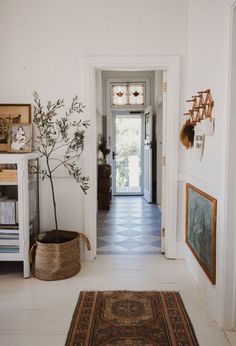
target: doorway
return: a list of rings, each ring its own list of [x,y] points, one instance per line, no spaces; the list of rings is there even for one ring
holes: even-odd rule
[[[112,131],[113,134],[112,139],[112,169],[113,175],[112,179],[113,183],[113,196],[121,195],[119,196],[143,195],[143,151],[142,146],[144,129],[143,128],[143,112],[131,114],[124,112],[117,112],[112,112],[112,118],[113,122]]]
[[[157,130],[162,124],[162,90],[163,73],[152,71],[101,71],[102,81],[100,95],[101,99],[103,119],[101,126],[101,118],[97,120],[97,132],[99,143],[103,143],[99,147],[98,156],[99,160],[98,189],[97,240],[97,254],[148,254],[161,253],[161,200],[157,207],[157,185],[162,184],[161,177],[157,177],[157,166],[160,166],[159,173],[162,165],[161,158],[156,159],[157,145],[161,146],[162,138],[162,130],[158,132],[158,141],[156,140]],[[111,151],[106,163],[100,159],[104,151],[104,142],[106,145],[106,149]],[[106,177],[100,172],[106,169],[113,174]],[[156,93],[160,96],[157,102]]]
[[[85,258],[90,259],[96,257],[96,240],[97,190],[97,148],[96,127],[97,111],[95,106],[96,94],[96,71],[102,71],[109,70],[118,71],[125,70],[140,71],[144,70],[167,71],[167,80],[168,90],[166,98],[167,99],[166,124],[166,150],[165,154],[166,170],[165,178],[166,182],[163,193],[165,196],[165,206],[162,207],[166,210],[165,227],[165,256],[168,258],[176,258],[176,237],[177,215],[177,174],[178,152],[178,130],[179,98],[179,57],[173,56],[126,57],[108,57],[86,57],[84,60],[83,76],[84,80],[84,101],[86,105],[85,116],[91,120],[90,132],[85,153],[90,159],[84,161],[84,168],[90,178],[90,189],[84,201],[84,231],[91,241],[92,245],[92,252],[85,252]]]

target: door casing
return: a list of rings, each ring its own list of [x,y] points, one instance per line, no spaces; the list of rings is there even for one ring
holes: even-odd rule
[[[90,126],[84,153],[88,159],[84,161],[84,169],[86,173],[90,178],[90,188],[87,195],[84,198],[84,232],[90,240],[92,250],[89,252],[85,250],[85,258],[91,259],[96,257],[96,250],[97,246],[96,241],[97,234],[96,230],[97,204],[97,160],[96,115],[96,83],[95,72],[99,70],[130,71],[158,70],[167,71],[167,125],[166,148],[166,189],[162,192],[166,194],[166,214],[165,257],[176,259],[177,209],[177,194],[178,160],[178,151],[179,111],[179,88],[180,58],[177,56],[137,56],[112,57],[95,56],[93,57],[85,57],[83,65],[83,80],[84,92],[83,99],[86,106],[85,113],[85,117],[90,120]]]
[[[224,182],[225,196],[225,209],[224,232],[223,255],[220,262],[223,263],[221,274],[222,279],[219,285],[220,313],[219,319],[220,323],[220,327],[230,330],[236,330],[236,264],[235,247],[236,243],[235,230],[236,221],[235,220],[235,208],[236,204],[235,199],[235,164],[234,166],[235,158],[234,152],[232,149],[235,145],[235,134],[234,130],[236,126],[235,117],[235,74],[233,77],[233,72],[235,72],[235,53],[236,21],[236,1],[232,1],[232,3],[229,7],[228,15],[229,19],[228,52],[228,64],[227,68],[228,76],[227,84],[225,88],[228,96],[226,114],[227,130],[225,137],[226,154],[225,165],[225,178]]]

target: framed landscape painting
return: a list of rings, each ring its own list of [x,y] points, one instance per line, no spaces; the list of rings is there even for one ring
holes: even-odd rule
[[[210,280],[214,285],[216,282],[216,222],[217,200],[211,196],[189,184],[186,184],[186,242],[195,257]]]

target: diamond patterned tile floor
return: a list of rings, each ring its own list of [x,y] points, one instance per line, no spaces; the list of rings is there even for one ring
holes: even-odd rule
[[[141,196],[114,196],[112,200],[110,211],[98,211],[97,228],[97,254],[122,254],[129,255],[136,254],[152,254],[161,253],[161,213],[158,207],[154,204],[148,204]]]

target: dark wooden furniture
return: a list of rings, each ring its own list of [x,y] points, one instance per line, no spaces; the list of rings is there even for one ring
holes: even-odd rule
[[[112,174],[111,165],[103,164],[105,165],[98,165],[98,210],[109,210],[110,208],[110,202],[112,198]]]

